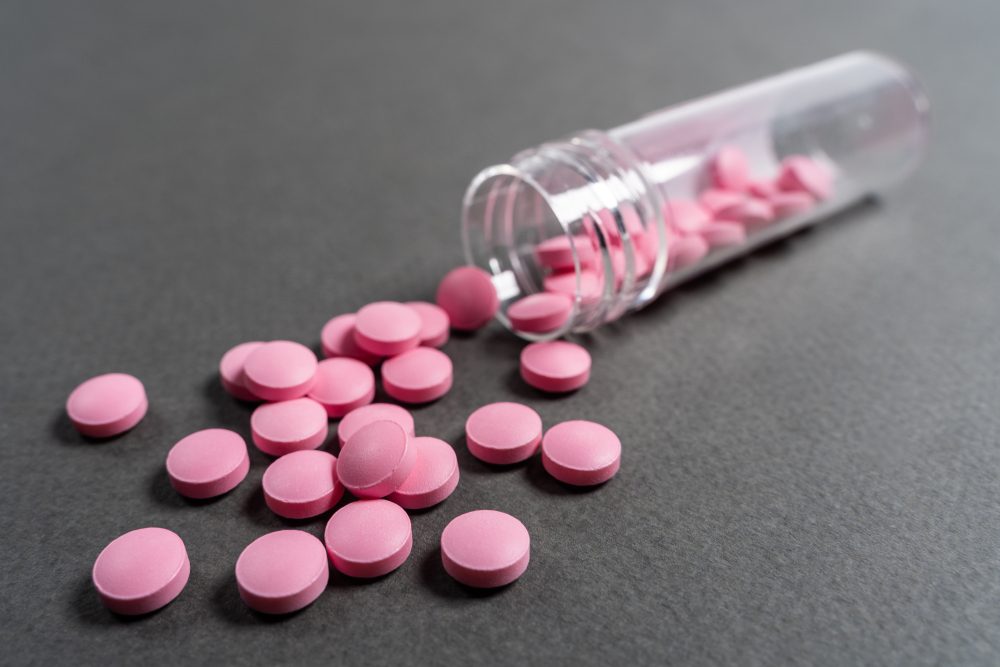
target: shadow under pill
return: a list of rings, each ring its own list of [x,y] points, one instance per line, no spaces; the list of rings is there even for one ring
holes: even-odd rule
[[[527,461],[524,472],[527,479],[534,487],[548,494],[563,496],[576,496],[589,494],[603,487],[607,482],[601,484],[589,486],[575,486],[566,484],[554,478],[546,471],[542,462],[541,456],[536,455]]]
[[[278,624],[291,620],[303,612],[308,610],[312,605],[307,606],[302,609],[286,614],[265,614],[254,610],[247,606],[240,597],[235,575],[229,574],[219,579],[213,590],[212,599],[212,607],[217,617],[232,625],[242,625]]]
[[[420,564],[420,578],[422,583],[436,595],[445,599],[460,600],[487,598],[491,598],[500,594],[512,587],[513,583],[497,588],[477,588],[464,585],[452,578],[445,570],[442,561],[440,547],[436,547],[425,555]]]
[[[515,367],[509,370],[504,379],[504,384],[508,390],[520,399],[527,401],[549,401],[554,402],[563,400],[578,393],[582,388],[566,392],[546,392],[535,388],[527,384],[521,376],[520,372],[519,363],[515,361]]]
[[[90,446],[106,444],[116,442],[131,433],[133,429],[108,437],[99,438],[83,435],[74,427],[65,410],[61,410],[50,422],[49,432],[61,445],[72,446]]]
[[[230,495],[233,491],[209,498],[201,499],[189,498],[178,493],[171,484],[165,466],[160,464],[151,477],[148,487],[151,499],[161,504],[176,508],[191,507],[201,507],[215,504]]]
[[[88,625],[103,627],[110,627],[141,622],[156,616],[165,609],[169,608],[170,604],[145,614],[139,615],[126,615],[114,613],[102,604],[89,574],[80,577],[76,585],[72,590],[71,597],[69,604],[71,611],[76,617]]]

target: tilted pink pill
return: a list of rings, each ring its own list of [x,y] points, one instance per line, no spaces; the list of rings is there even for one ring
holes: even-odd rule
[[[269,614],[286,614],[302,609],[315,601],[326,588],[329,578],[329,567],[323,542],[303,530],[282,530],[266,534],[249,544],[240,555],[235,566],[235,572],[239,593],[245,604],[258,612]]]
[[[359,498],[382,498],[397,490],[412,471],[416,462],[416,451],[408,434],[400,425],[392,421],[376,421],[361,428],[348,439],[341,450],[337,468],[338,478],[345,488]]]
[[[689,235],[687,236],[678,236],[672,239],[668,246],[668,270],[678,270],[695,264],[707,255],[710,249],[707,241],[699,235]]]
[[[347,414],[341,421],[338,427],[338,440],[342,448],[349,438],[361,428],[376,421],[387,420],[399,424],[411,438],[415,435],[415,427],[413,417],[409,411],[397,405],[385,403],[374,403],[354,410]]]
[[[815,199],[808,192],[801,192],[792,191],[775,193],[770,199],[776,218],[785,218],[803,213],[811,209],[815,204]]]
[[[547,292],[526,296],[511,304],[508,308],[506,314],[513,328],[519,331],[535,333],[541,333],[554,331],[564,326],[571,316],[573,308],[573,300],[565,294],[554,292]]]
[[[420,345],[430,347],[441,347],[449,340],[450,322],[447,312],[435,304],[417,301],[404,304],[416,311],[421,320]]]
[[[131,531],[117,538],[104,548],[95,561],[92,572],[92,580],[104,605],[115,613],[126,615],[139,615],[154,611],[166,605],[178,596],[187,583],[190,572],[190,564],[184,543],[178,535],[166,529],[155,527],[148,527]]]
[[[268,466],[262,478],[262,485],[266,504],[277,515],[292,519],[301,519],[313,517],[328,511],[334,507],[343,495],[343,488],[336,476],[337,458],[327,452],[315,450],[303,450],[289,453],[277,459]]]
[[[246,476],[249,470],[250,462],[246,443],[240,435],[230,430],[214,428],[195,432],[178,441],[170,450],[166,459],[166,467],[170,483],[177,492],[186,497],[198,499],[210,498],[226,493],[236,487]]]
[[[476,510],[458,516],[447,525],[441,535],[441,554],[444,568],[449,575],[464,585],[479,588],[492,588],[506,585],[516,580],[526,571],[530,557],[530,536],[523,523],[511,515],[493,510]]]
[[[748,192],[752,195],[764,199],[769,199],[774,195],[780,191],[776,184],[772,181],[766,180],[756,180],[750,182],[748,186]]]
[[[383,387],[388,395],[401,402],[415,404],[436,400],[448,392],[452,386],[453,378],[453,369],[451,360],[445,353],[434,348],[420,347],[388,359],[382,366],[381,373]]]
[[[794,155],[785,158],[782,162],[779,174],[776,182],[783,191],[803,191],[808,193],[816,199],[821,200],[828,198],[832,192],[833,182],[833,175],[826,166],[806,156]]]
[[[397,355],[419,346],[422,323],[420,317],[415,310],[401,303],[386,301],[366,305],[357,312],[354,327],[354,339],[360,347],[370,353],[385,356]]]
[[[458,484],[460,473],[455,451],[447,442],[433,437],[416,437],[411,441],[416,451],[416,462],[410,474],[399,488],[386,498],[405,509],[413,510],[428,508],[445,500],[454,491]]]
[[[561,422],[548,430],[542,440],[542,463],[546,471],[559,481],[576,486],[587,486],[601,484],[615,475],[619,469],[621,456],[621,441],[611,430],[597,423],[581,420]]]
[[[569,272],[553,274],[544,278],[543,285],[545,291],[563,294],[575,299],[579,290],[580,301],[584,303],[591,303],[600,299],[603,289],[603,281],[600,275],[591,269],[584,269],[578,272]]]
[[[709,225],[702,231],[701,235],[711,248],[732,245],[737,245],[746,241],[746,230],[744,226],[738,222],[722,221],[715,221]]]
[[[244,362],[244,369],[246,388],[253,394],[267,401],[283,401],[305,396],[311,388],[314,381],[318,362],[313,352],[302,344],[280,340],[264,343],[249,353]]]
[[[715,216],[719,210],[738,204],[746,198],[745,194],[727,190],[713,189],[709,189],[702,192],[699,196],[699,203],[711,214]]]
[[[530,344],[523,349],[520,356],[520,370],[522,378],[530,385],[543,391],[558,393],[573,391],[585,385],[590,378],[591,360],[589,353],[579,345],[565,341],[549,341]]]
[[[282,456],[296,450],[316,449],[322,445],[328,434],[328,418],[325,407],[310,398],[300,398],[287,401],[265,404],[256,408],[251,416],[251,428],[253,441],[260,450],[273,456]]]
[[[710,169],[713,183],[720,188],[733,191],[742,192],[746,190],[749,182],[749,164],[745,154],[739,147],[728,145],[721,148],[715,155],[711,162]]]
[[[436,293],[436,304],[447,312],[452,327],[458,330],[473,331],[485,326],[493,317],[499,308],[499,299],[489,274],[477,267],[463,266],[452,270],[441,280]]]
[[[739,222],[752,229],[766,225],[774,219],[774,212],[770,202],[754,197],[747,197],[740,202],[723,208],[717,211],[715,215],[717,221],[726,221]]]
[[[219,369],[221,381],[224,388],[230,395],[242,401],[255,402],[261,400],[246,387],[246,380],[244,372],[244,365],[246,357],[264,343],[254,341],[239,344],[227,351],[220,360]]]
[[[324,535],[325,544],[329,558],[337,570],[348,576],[362,578],[371,578],[385,575],[400,567],[407,559],[412,549],[412,528],[410,518],[402,508],[394,503],[383,499],[355,501],[339,509],[328,521]]]
[[[536,411],[526,405],[510,402],[499,402],[483,406],[474,411],[467,420],[465,427],[467,445],[470,452],[477,458],[488,463],[505,465],[520,462],[529,458],[535,453],[542,438],[543,431],[542,420]]]
[[[345,314],[334,317],[325,324],[321,332],[321,343],[324,356],[329,358],[340,357],[346,357],[356,359],[370,366],[376,366],[383,357],[366,351],[359,347],[354,337],[355,314]]]
[[[148,401],[143,384],[135,376],[119,373],[111,373],[90,378],[75,388],[67,399],[66,410],[70,420],[76,429],[84,436],[95,438],[107,438],[126,432],[138,424],[148,411]]]
[[[540,265],[557,271],[574,269],[574,250],[581,268],[591,265],[595,258],[595,251],[591,242],[587,236],[567,236],[563,235],[544,240],[535,247],[535,253]]]
[[[665,217],[668,227],[684,233],[697,233],[712,220],[712,214],[698,203],[690,200],[677,199],[668,201],[665,206]]]
[[[338,418],[359,407],[371,403],[375,394],[375,377],[371,368],[361,361],[345,357],[336,357],[320,361],[317,368],[316,380],[308,395],[309,398],[321,404],[330,418]]]

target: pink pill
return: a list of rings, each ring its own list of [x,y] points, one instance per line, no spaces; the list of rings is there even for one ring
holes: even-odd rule
[[[585,267],[591,265],[595,258],[595,251],[589,238],[585,236],[559,236],[544,240],[535,247],[535,252],[540,264],[556,271],[575,269],[573,253],[575,249],[580,266]]]
[[[453,376],[452,362],[446,354],[434,348],[420,347],[387,360],[382,366],[381,373],[383,387],[388,395],[401,402],[416,404],[429,402],[438,399],[447,393],[452,386]]]
[[[344,357],[356,359],[370,366],[374,366],[381,361],[381,357],[366,351],[359,347],[354,338],[354,325],[356,317],[354,314],[345,314],[333,318],[326,323],[321,332],[321,342],[324,356],[329,358]]]
[[[576,420],[558,424],[547,431],[542,441],[542,462],[545,469],[559,481],[576,486],[587,486],[601,484],[615,475],[620,468],[621,446],[619,438],[608,428],[590,421]]]
[[[463,266],[452,270],[444,277],[438,287],[436,295],[436,303],[447,312],[452,327],[459,330],[472,331],[483,327],[493,318],[499,307],[499,300],[489,274],[479,268],[468,266]]]
[[[299,450],[316,449],[322,445],[328,434],[328,418],[325,407],[310,398],[300,398],[291,400],[261,405],[255,409],[251,416],[251,428],[253,441],[262,452],[278,457]]]
[[[251,543],[243,551],[236,562],[235,573],[240,596],[249,607],[259,612],[269,614],[286,614],[302,609],[315,601],[326,588],[329,577],[329,568],[325,549],[321,541],[309,533],[299,530],[282,530],[265,534]]]
[[[235,346],[225,353],[220,361],[219,370],[222,384],[227,393],[240,400],[254,402],[261,400],[246,387],[246,380],[244,372],[244,364],[247,356],[263,344],[262,342],[247,342]]]
[[[356,315],[354,330],[354,338],[359,347],[370,353],[385,356],[397,355],[419,346],[422,323],[417,311],[401,303],[384,301],[369,304],[360,309]]]
[[[459,515],[447,525],[441,535],[441,552],[443,565],[448,574],[464,585],[479,588],[492,588],[506,585],[518,579],[527,569],[530,556],[530,536],[524,525],[517,519],[509,514],[492,510],[478,510]]]
[[[523,349],[520,356],[520,369],[522,378],[530,385],[543,391],[559,393],[573,391],[585,385],[589,379],[591,366],[591,356],[582,346],[565,341],[549,341],[530,344]]]
[[[399,567],[407,560],[412,548],[412,530],[410,518],[402,508],[394,503],[383,499],[355,501],[341,508],[333,514],[326,526],[324,538],[330,560],[338,571],[348,576],[362,578],[371,578],[386,575]]]
[[[699,198],[699,203],[711,214],[715,216],[719,210],[739,203],[745,198],[745,194],[727,190],[713,189],[709,189],[702,192]]]
[[[789,217],[803,213],[809,210],[814,206],[815,202],[814,198],[808,192],[779,192],[772,196],[770,200],[776,217],[781,218]]]
[[[575,299],[579,291],[580,300],[584,303],[591,303],[597,301],[602,296],[603,288],[603,281],[599,273],[589,269],[583,269],[579,273],[575,272],[558,273],[547,276],[543,279],[544,290],[548,292],[563,294]],[[579,274],[579,283],[577,278]]]
[[[738,222],[720,221],[715,221],[709,225],[703,230],[701,235],[711,248],[732,245],[737,245],[746,241],[746,230],[744,226]]]
[[[166,605],[178,596],[187,583],[190,572],[190,564],[184,543],[176,533],[162,528],[148,527],[131,531],[117,538],[104,548],[95,561],[92,572],[93,582],[104,605],[115,613],[127,615],[139,615],[154,611]]]
[[[302,450],[289,453],[277,459],[268,466],[262,478],[262,485],[266,503],[273,512],[285,518],[296,519],[310,518],[328,511],[334,507],[343,495],[343,488],[336,476],[337,459],[329,453],[315,450]]]
[[[740,148],[730,145],[721,147],[711,162],[710,169],[712,180],[716,187],[727,190],[742,192],[746,190],[749,182],[749,165],[745,154]]]
[[[400,425],[393,421],[376,421],[361,428],[350,437],[341,450],[337,468],[339,481],[358,498],[382,498],[398,490],[414,468],[416,461],[416,450],[412,445],[412,439]]]
[[[573,304],[572,298],[562,293],[552,292],[547,292],[526,296],[511,304],[506,313],[509,320],[514,329],[525,332],[540,333],[554,331],[564,326],[572,314]]]
[[[338,428],[338,438],[341,449],[349,438],[363,427],[374,422],[385,420],[392,421],[400,425],[411,438],[415,435],[414,419],[406,409],[396,405],[384,403],[375,403],[354,410],[346,415],[341,421]]]
[[[66,411],[75,428],[84,436],[96,438],[111,437],[125,432],[137,425],[147,412],[148,403],[144,387],[138,379],[130,375],[119,373],[111,373],[90,378],[75,388],[67,398]]]
[[[469,416],[465,426],[467,446],[470,452],[480,460],[493,464],[511,464],[526,460],[534,454],[542,438],[543,428],[541,419],[537,412],[528,406],[511,402],[497,402],[480,407]]]
[[[832,192],[833,180],[833,175],[827,167],[812,159],[804,156],[788,156],[782,162],[780,171],[776,182],[780,189],[787,191],[805,191],[819,201],[828,198]]]
[[[752,229],[758,228],[771,222],[774,218],[774,212],[770,202],[754,197],[748,197],[736,204],[725,207],[717,211],[715,216],[717,221],[728,221],[739,222]]]
[[[282,401],[301,397],[307,394],[315,380],[317,360],[313,352],[308,348],[298,343],[280,340],[265,343],[250,352],[244,363],[245,385],[251,393],[267,401]]]
[[[684,233],[697,233],[711,221],[712,216],[706,209],[697,202],[681,199],[668,201],[665,207],[666,223],[669,227]]]
[[[178,493],[189,498],[201,499],[213,497],[226,493],[236,487],[247,475],[250,465],[246,443],[240,435],[230,430],[214,428],[195,432],[178,441],[170,450],[166,459],[166,467],[171,484]]]
[[[441,502],[451,495],[457,486],[460,474],[456,455],[453,448],[448,443],[434,437],[417,437],[412,440],[412,445],[416,451],[416,462],[412,471],[400,487],[386,498],[403,508],[412,510],[428,508]]]
[[[707,255],[710,247],[705,239],[698,235],[688,235],[686,236],[675,236],[670,239],[668,247],[668,259],[669,271],[678,270],[695,264]]]
[[[417,301],[404,304],[416,311],[421,320],[420,345],[428,347],[441,347],[449,340],[450,322],[447,312],[435,304]]]
[[[371,403],[375,394],[375,377],[371,368],[361,361],[345,357],[337,357],[323,360],[318,364],[315,382],[307,397],[321,404],[330,418],[338,418],[359,407]]]
[[[752,195],[764,199],[769,199],[775,194],[779,192],[779,189],[773,181],[761,180],[750,181],[748,188],[748,192]]]

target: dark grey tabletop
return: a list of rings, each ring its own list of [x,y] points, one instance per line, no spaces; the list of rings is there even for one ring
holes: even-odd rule
[[[4,663],[615,664],[996,664],[1000,657],[1000,381],[1000,244],[996,197],[1000,4],[990,2],[887,1],[700,3],[535,2],[153,2],[53,3],[30,0],[0,6],[0,340],[2,344],[0,644]],[[613,126],[653,109],[859,47],[883,50],[913,66],[935,105],[934,140],[926,165],[913,179],[881,199],[681,290],[588,340],[596,363],[589,387],[557,401],[527,391],[514,374],[519,343],[496,327],[449,343],[457,386],[444,400],[416,411],[418,429],[456,444],[462,469],[461,487],[444,505],[413,517],[415,546],[407,565],[383,580],[360,584],[337,577],[314,607],[275,621],[249,612],[236,596],[233,562],[252,538],[287,525],[265,508],[258,484],[267,460],[255,450],[248,481],[215,503],[185,503],[169,488],[162,463],[169,446],[191,430],[220,425],[248,435],[248,409],[222,394],[214,369],[223,350],[244,339],[292,338],[315,344],[326,318],[379,298],[429,298],[440,275],[460,261],[456,213],[463,188],[478,169],[532,145],[580,128]],[[550,423],[575,416],[597,419],[616,429],[624,443],[624,466],[615,481],[590,493],[570,493],[544,476],[538,463],[492,472],[467,455],[461,435],[469,411],[502,398],[527,401]],[[169,527],[185,538],[193,565],[190,583],[174,604],[131,623],[105,612],[88,581],[93,559],[111,538],[144,524]],[[533,535],[532,565],[519,583],[491,595],[472,595],[443,574],[435,548],[442,528],[456,514],[482,506],[506,510],[522,519]],[[134,432],[102,445],[84,442],[62,414],[65,396],[81,379],[112,370],[131,372],[147,383],[151,412]],[[323,519],[298,525],[320,535]]]

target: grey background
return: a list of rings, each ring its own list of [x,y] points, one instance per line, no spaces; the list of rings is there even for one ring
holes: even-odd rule
[[[997,222],[998,4],[984,1],[692,2],[234,2],[4,3],[0,9],[0,397],[2,594],[0,636],[4,663],[629,664],[995,664],[1000,659],[998,549],[1000,250]],[[447,344],[456,367],[456,387],[444,400],[415,412],[419,432],[446,437],[459,451],[463,483],[444,505],[414,517],[415,550],[403,569],[374,583],[336,578],[314,607],[276,621],[248,612],[237,597],[231,569],[241,549],[259,535],[286,525],[264,507],[258,484],[267,460],[255,451],[248,481],[217,502],[189,504],[170,491],[161,462],[174,441],[197,428],[224,425],[247,435],[249,410],[221,393],[214,370],[226,348],[247,339],[293,338],[315,345],[324,320],[375,299],[429,298],[441,274],[460,261],[456,215],[463,187],[479,168],[576,129],[614,126],[650,110],[859,47],[885,50],[917,70],[934,102],[934,140],[924,169],[885,198],[728,268],[593,336],[594,378],[582,392],[556,401],[528,391],[515,376],[518,342],[495,328]],[[551,424],[566,418],[591,417],[614,427],[624,442],[624,467],[614,482],[589,493],[571,493],[545,477],[538,463],[494,472],[469,457],[461,438],[464,419],[475,406],[502,399],[526,400]],[[185,538],[193,566],[190,583],[175,603],[148,618],[124,622],[99,606],[88,573],[100,548],[122,532],[144,525],[168,526]],[[443,574],[434,548],[442,527],[457,513],[482,506],[506,510],[521,518],[533,534],[532,566],[517,584],[491,595],[472,595]],[[69,390],[90,375],[119,369],[145,381],[152,407],[141,425],[125,437],[97,445],[75,436],[61,409]],[[300,525],[320,535],[323,519]]]

